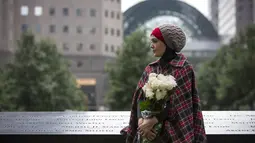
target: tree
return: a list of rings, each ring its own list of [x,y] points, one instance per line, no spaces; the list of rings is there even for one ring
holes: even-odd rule
[[[0,112],[1,110],[1,105],[4,106],[2,105],[6,104],[5,96],[3,96],[4,83],[4,79],[3,76],[4,78],[3,71],[4,70],[0,69]]]
[[[228,51],[229,47],[227,46],[223,46],[217,53],[217,55],[212,59],[204,63],[202,67],[199,69],[198,76],[198,86],[199,94],[201,98],[203,110],[214,110],[219,108],[218,101],[216,95],[216,91],[218,87],[219,89],[219,79],[218,81],[219,75],[223,74],[222,73],[222,69],[224,68],[225,64],[225,57]]]
[[[110,81],[109,93],[106,96],[106,100],[111,110],[130,110],[132,99],[133,93],[141,76],[144,69],[149,62],[152,61],[151,55],[149,54],[151,50],[150,50],[148,42],[148,38],[145,31],[140,30],[132,33],[132,34],[124,39],[123,49],[117,52],[117,57],[115,61],[107,65],[106,70],[108,73]]]
[[[255,89],[254,90],[255,84],[255,77],[254,73],[255,71],[255,67],[253,63],[255,62],[255,25],[251,26],[248,26],[246,30],[238,35],[235,40],[232,44],[227,56],[226,57],[226,68],[223,69],[223,73],[224,77],[221,75],[219,79],[220,86],[217,90],[217,95],[221,101],[219,102],[223,109],[227,110],[228,109],[234,110],[243,109],[247,109],[252,110],[254,109]]]
[[[57,51],[57,47],[52,41],[48,40],[41,40],[38,42],[35,41],[35,36],[31,33],[25,33],[21,36],[21,40],[18,43],[18,47],[15,53],[15,57],[13,62],[8,65],[5,69],[3,76],[5,83],[2,88],[2,97],[5,97],[6,104],[2,104],[1,110],[5,110],[24,111],[62,111],[67,109],[74,110],[83,110],[86,108],[85,101],[86,97],[78,87],[75,79],[69,70],[67,62],[61,54]]]
[[[255,41],[254,43],[255,35],[255,25],[248,27],[244,32],[240,33],[234,38],[230,44],[223,47],[214,59],[204,65],[204,70],[200,70],[198,83],[200,91],[201,99],[206,101],[203,109],[214,109],[215,106],[218,106],[218,109],[227,110],[254,109],[255,89],[254,90],[255,82],[255,76],[254,74],[255,70],[255,66],[251,63],[255,62]]]

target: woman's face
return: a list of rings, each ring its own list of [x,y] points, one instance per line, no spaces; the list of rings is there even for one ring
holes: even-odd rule
[[[164,52],[165,52],[166,48],[165,44],[160,40],[155,37],[156,36],[151,35],[150,38],[151,43],[151,47],[153,51],[155,57],[159,57],[163,56]]]

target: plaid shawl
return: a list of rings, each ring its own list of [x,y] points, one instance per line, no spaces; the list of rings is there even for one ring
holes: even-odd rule
[[[129,126],[128,126],[121,130],[121,134],[126,136],[126,143],[135,143],[136,141],[138,124],[137,113],[137,102],[140,98],[142,94],[141,94],[140,90],[144,85],[147,82],[148,76],[152,72],[156,73],[169,74],[173,75],[176,79],[178,86],[174,93],[168,102],[170,102],[170,106],[168,112],[168,119],[164,122],[164,126],[159,138],[156,142],[159,143],[206,143],[206,136],[205,132],[202,112],[200,106],[200,100],[196,88],[195,77],[194,73],[193,68],[186,58],[182,54],[178,54],[173,60],[171,60],[167,66],[162,69],[159,65],[159,60],[149,64],[145,69],[140,80],[139,80],[137,88],[133,96],[131,112]]]

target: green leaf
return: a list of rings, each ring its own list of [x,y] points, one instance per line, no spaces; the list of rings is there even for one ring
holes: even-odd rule
[[[139,101],[140,111],[148,110],[151,111],[152,106],[152,102],[149,100],[145,100],[143,101]]]

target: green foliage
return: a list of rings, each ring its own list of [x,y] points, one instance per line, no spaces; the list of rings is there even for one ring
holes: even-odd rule
[[[145,101],[141,101],[139,102],[140,110],[143,111],[145,110],[152,111],[151,109],[152,105],[152,101],[151,103],[150,100],[143,100]]]
[[[255,89],[255,67],[253,63],[255,62],[255,29],[254,25],[247,27],[246,31],[236,36],[230,44],[222,48],[214,59],[204,65],[203,69],[199,73],[199,77],[198,84],[200,91],[201,99],[206,102],[203,102],[203,109],[207,109],[236,110],[243,110],[247,109],[250,110],[254,109]]]
[[[61,111],[69,109],[72,110],[84,110],[86,107],[86,97],[81,90],[77,88],[76,80],[71,73],[68,68],[67,62],[61,54],[57,51],[57,47],[52,41],[48,40],[41,40],[37,43],[33,34],[29,33],[25,33],[21,36],[21,40],[18,43],[18,47],[16,51],[14,61],[7,66],[3,74],[3,78],[4,84],[1,88],[2,92],[1,96],[5,98],[5,103],[1,105],[0,109],[3,111]]]
[[[219,86],[218,76],[222,74],[222,69],[224,69],[225,63],[225,55],[227,54],[228,48],[229,47],[225,46],[220,49],[215,57],[211,60],[203,64],[203,66],[199,69],[197,81],[199,89],[200,96],[202,100],[203,109],[205,110],[212,109],[217,109],[218,107],[218,101],[216,98],[216,90]]]
[[[136,31],[129,36],[124,39],[123,49],[117,52],[117,57],[116,61],[108,64],[106,70],[109,75],[110,83],[109,92],[106,97],[106,101],[108,104],[111,110],[130,110],[132,99],[133,94],[139,80],[144,69],[148,63],[152,61],[151,55],[150,54],[151,50],[148,43],[148,38],[145,31]]]

